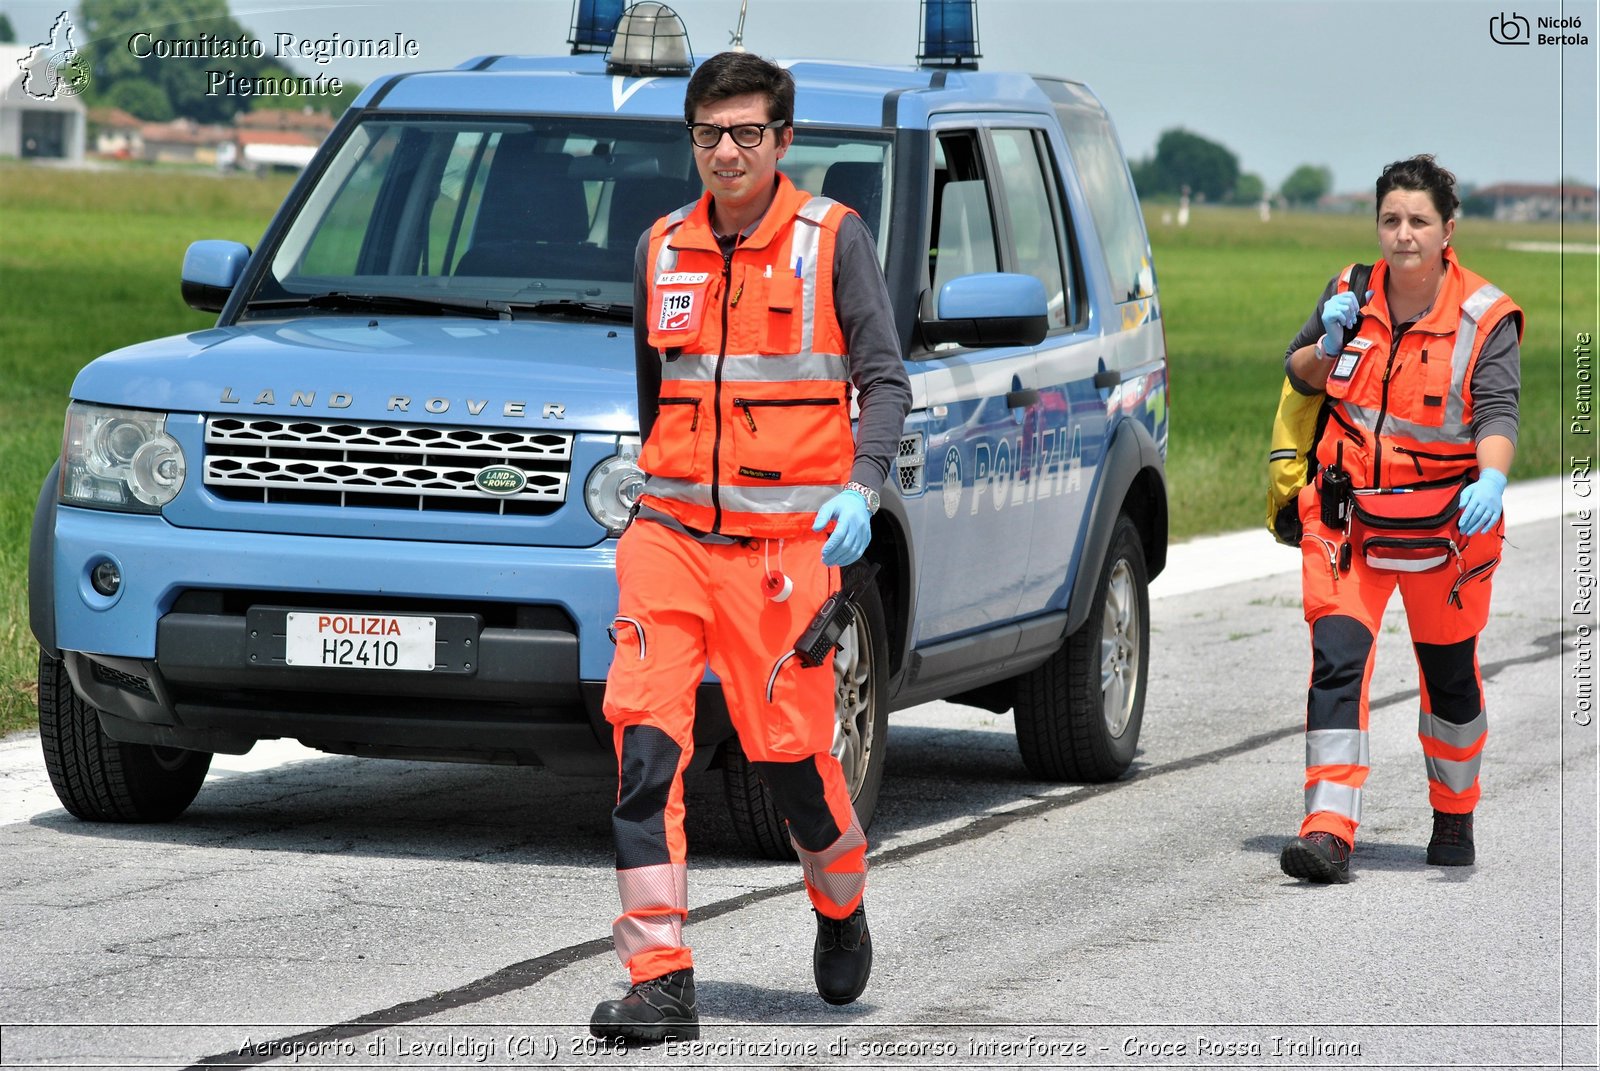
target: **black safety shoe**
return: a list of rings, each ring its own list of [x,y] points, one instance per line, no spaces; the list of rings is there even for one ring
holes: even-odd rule
[[[833,919],[813,910],[817,918],[817,934],[814,950],[814,977],[818,992],[824,1001],[833,1005],[846,1005],[857,999],[865,989],[871,972],[872,960],[871,941],[862,904],[846,919]]]
[[[1475,863],[1475,847],[1473,831],[1473,814],[1469,812],[1462,814],[1446,813],[1435,810],[1433,832],[1427,849],[1427,863],[1436,866],[1469,866]]]
[[[693,969],[685,969],[632,985],[624,998],[599,1002],[593,1014],[589,1031],[594,1037],[653,1043],[659,1043],[669,1039],[696,1040],[699,1036]]]
[[[1317,830],[1289,842],[1283,847],[1279,864],[1286,875],[1315,883],[1345,883],[1349,881],[1349,864],[1352,848],[1346,841],[1328,832]]]

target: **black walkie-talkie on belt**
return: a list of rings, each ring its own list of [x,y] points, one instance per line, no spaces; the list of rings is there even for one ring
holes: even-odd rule
[[[818,667],[836,645],[840,636],[851,621],[854,601],[867,584],[872,582],[879,569],[877,563],[867,562],[856,574],[854,581],[829,597],[823,604],[795,644],[794,650],[805,667]]]

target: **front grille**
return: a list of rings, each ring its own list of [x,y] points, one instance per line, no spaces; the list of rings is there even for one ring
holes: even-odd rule
[[[558,432],[238,417],[209,417],[205,429],[204,484],[221,498],[239,501],[529,515],[551,514],[565,501],[571,466],[572,435]],[[493,496],[478,489],[474,479],[482,469],[496,465],[511,466],[523,472],[528,484],[515,495]]]
[[[920,494],[925,488],[925,476],[926,460],[923,434],[919,431],[903,436],[899,443],[897,463],[899,485],[902,494]]]

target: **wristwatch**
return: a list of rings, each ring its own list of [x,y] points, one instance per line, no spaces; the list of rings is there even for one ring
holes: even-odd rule
[[[845,485],[845,490],[857,493],[865,500],[870,515],[876,513],[881,503],[879,492],[861,483],[852,481]]]

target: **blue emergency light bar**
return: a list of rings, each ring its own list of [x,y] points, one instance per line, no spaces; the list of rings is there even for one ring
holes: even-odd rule
[[[614,40],[618,22],[624,8],[624,0],[575,0],[569,39],[574,55],[589,52],[605,52]]]
[[[923,16],[923,33],[918,60],[923,66],[941,66],[976,69],[979,57],[976,6],[976,0],[922,0]]]

